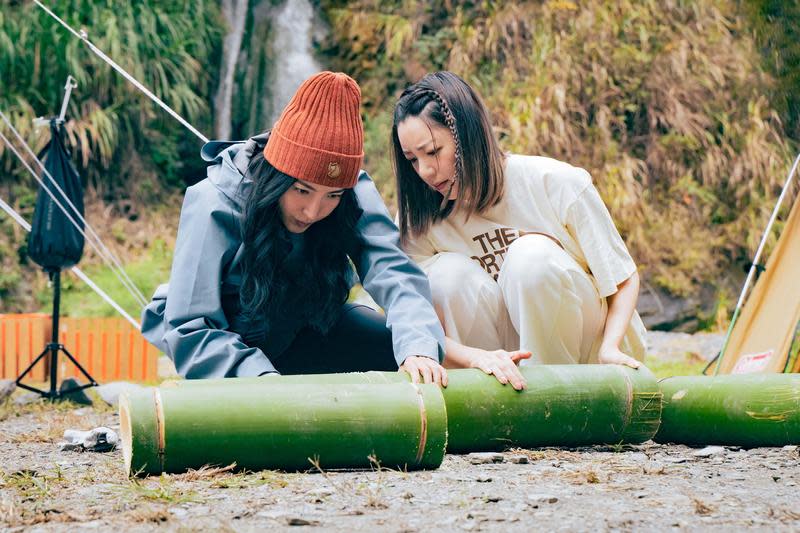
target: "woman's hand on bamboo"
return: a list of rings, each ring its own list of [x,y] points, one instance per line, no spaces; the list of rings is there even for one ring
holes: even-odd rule
[[[624,353],[617,347],[607,347],[601,346],[601,347],[598,353],[598,361],[602,364],[616,364],[628,366],[632,368],[637,369],[641,367],[642,363]]]
[[[445,388],[448,384],[447,371],[438,362],[431,358],[424,356],[408,356],[398,370],[407,372],[411,377],[412,383],[434,383]]]
[[[505,385],[510,383],[515,390],[523,390],[528,386],[517,365],[521,360],[530,358],[532,353],[524,350],[508,351],[499,349],[491,351],[481,350],[472,359],[469,365],[473,368],[477,368],[488,374],[493,375],[500,383]]]

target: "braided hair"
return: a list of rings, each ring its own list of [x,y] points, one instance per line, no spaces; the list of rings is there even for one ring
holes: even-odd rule
[[[493,132],[487,111],[480,98],[464,80],[451,72],[437,72],[429,74],[403,92],[395,107],[392,131],[393,160],[397,184],[401,238],[405,241],[411,233],[418,235],[428,230],[432,224],[447,217],[456,209],[467,217],[472,214],[481,213],[499,202],[503,194],[504,158]],[[449,129],[455,145],[455,181],[458,185],[458,197],[452,201],[433,190],[424,183],[403,154],[397,131],[397,126],[409,117],[419,117],[429,126],[435,124]]]

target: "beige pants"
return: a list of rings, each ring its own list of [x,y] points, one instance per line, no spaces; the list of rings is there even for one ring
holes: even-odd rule
[[[476,261],[458,253],[440,253],[426,268],[432,290],[434,304],[447,336],[463,344],[489,350],[496,349],[532,351],[533,357],[521,364],[563,364],[596,362],[607,312],[606,299],[600,297],[590,276],[554,241],[542,235],[527,235],[518,239],[509,247],[497,281],[484,271]]]

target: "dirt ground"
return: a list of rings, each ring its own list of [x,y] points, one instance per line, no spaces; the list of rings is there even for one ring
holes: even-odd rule
[[[57,445],[65,429],[86,429],[104,425],[118,430],[118,416],[111,408],[32,404],[23,407],[6,405],[0,416],[0,527],[10,531],[147,530],[232,530],[237,531],[314,529],[340,531],[443,531],[612,530],[719,529],[798,530],[800,517],[796,496],[800,475],[800,458],[797,447],[752,449],[726,448],[694,449],[683,446],[653,444],[573,449],[514,450],[500,454],[448,455],[440,470],[408,473],[393,471],[287,473],[267,471],[253,473],[213,470],[131,480],[124,473],[122,453],[62,452]]]

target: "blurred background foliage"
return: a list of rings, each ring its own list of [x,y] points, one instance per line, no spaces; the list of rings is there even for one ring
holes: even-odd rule
[[[374,176],[390,207],[394,202],[394,184],[388,156],[392,106],[402,89],[431,70],[448,69],[462,76],[480,92],[491,112],[502,146],[508,151],[556,157],[589,170],[650,286],[686,297],[705,284],[719,285],[753,255],[800,138],[800,6],[776,0],[668,0],[481,2],[398,0],[321,0],[314,5],[330,29],[316,44],[322,64],[347,72],[360,82],[364,100],[366,169]],[[168,264],[182,188],[202,176],[197,140],[31,3],[0,0],[0,105],[33,146],[43,145],[46,135],[32,131],[31,117],[56,113],[68,72],[78,78],[67,124],[88,189],[90,216],[96,217],[129,262],[152,266],[151,249]],[[212,96],[218,76],[221,43],[226,30],[216,2],[199,0],[122,2],[65,0],[52,5],[75,27],[85,26],[95,43],[205,133],[213,128]],[[0,310],[24,308],[27,301],[16,263],[25,262],[24,243],[8,218],[0,215]],[[0,192],[30,218],[35,192],[32,181],[7,153],[0,151]],[[164,279],[153,279],[145,291]]]
[[[766,2],[745,3],[662,0],[507,2],[454,3],[364,0],[330,7],[333,42],[331,49],[341,68],[355,74],[365,93],[365,109],[375,134],[367,136],[369,166],[381,180],[392,173],[385,159],[392,103],[401,89],[427,71],[445,69],[458,73],[480,92],[491,112],[502,146],[512,152],[547,155],[588,169],[648,281],[677,295],[688,295],[702,282],[716,280],[734,264],[752,256],[790,162],[792,147],[786,137],[790,125],[788,87],[798,88],[797,69],[776,62],[792,44],[800,14],[797,8],[769,9]]]
[[[34,129],[32,118],[57,115],[63,98],[65,81],[70,73],[78,83],[68,106],[66,128],[74,153],[73,159],[85,181],[88,218],[103,237],[129,261],[137,261],[137,255],[147,252],[152,232],[160,230],[151,220],[145,222],[149,229],[123,230],[130,238],[120,243],[118,219],[135,221],[159,202],[174,200],[175,193],[184,187],[187,176],[199,175],[204,167],[197,156],[198,140],[90,51],[86,46],[30,1],[0,0],[0,107],[26,141],[37,153],[49,140],[48,128]],[[202,131],[209,131],[213,121],[209,102],[214,84],[217,58],[224,29],[216,2],[206,0],[148,1],[141,2],[62,0],[48,4],[73,28],[85,28],[92,42]],[[26,258],[24,232],[3,213],[0,222],[0,310],[32,310],[36,289],[42,286],[43,276],[31,277]],[[30,222],[36,197],[36,182],[3,144],[0,148],[0,195]],[[95,260],[87,245],[84,263]],[[159,228],[173,234],[175,223]],[[2,125],[5,137],[14,138],[8,129]]]

